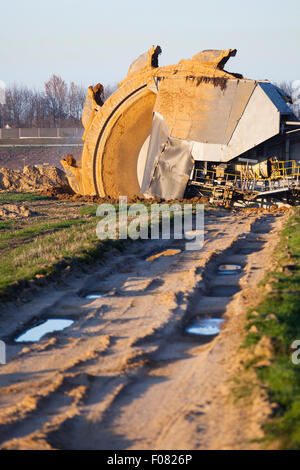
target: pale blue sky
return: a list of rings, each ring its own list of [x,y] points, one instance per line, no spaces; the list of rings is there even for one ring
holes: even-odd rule
[[[0,0],[0,79],[9,84],[15,82],[40,88],[52,73],[60,74],[68,83],[72,80],[85,86],[99,81],[105,84],[116,82],[124,78],[131,62],[153,44],[159,44],[164,52],[160,57],[160,65],[177,63],[181,58],[190,58],[200,50],[238,48],[238,55],[227,64],[227,69],[242,73],[245,77],[278,81],[300,79],[300,0],[223,0],[153,0],[149,1],[135,0],[122,1],[116,0]]]

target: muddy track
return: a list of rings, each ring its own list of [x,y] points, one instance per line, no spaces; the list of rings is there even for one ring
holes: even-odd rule
[[[269,411],[267,406],[260,402],[260,413],[256,414],[254,403],[246,409],[234,405],[230,397],[229,379],[238,369],[238,351],[247,307],[255,300],[256,287],[272,259],[272,253],[285,217],[278,214],[243,215],[222,211],[207,216],[205,222],[205,242],[202,251],[185,251],[183,240],[151,240],[130,245],[126,254],[116,255],[97,273],[65,283],[60,290],[44,292],[26,306],[10,309],[0,320],[2,337],[7,343],[7,364],[0,367],[0,449],[195,449],[256,448],[250,440],[261,436],[260,424]],[[16,344],[13,340],[20,331],[39,320],[49,318],[73,318],[74,324],[61,332],[49,334],[36,344]],[[185,328],[195,316],[208,316],[225,318],[221,333],[210,340],[185,334]],[[239,274],[217,275],[217,266],[226,263],[238,264],[243,268]],[[165,248],[180,248],[182,253],[146,261],[147,256]],[[103,297],[88,301],[84,296],[90,292],[100,292]]]

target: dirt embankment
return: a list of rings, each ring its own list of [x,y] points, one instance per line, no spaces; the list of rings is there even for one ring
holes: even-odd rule
[[[58,168],[51,166],[35,166],[27,165],[22,171],[5,168],[0,168],[0,191],[13,192],[42,192],[54,187],[63,187],[68,186],[68,182],[64,172]]]

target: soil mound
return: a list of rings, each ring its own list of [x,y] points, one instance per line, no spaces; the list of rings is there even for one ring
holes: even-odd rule
[[[4,204],[0,206],[0,219],[11,219],[22,218],[26,217],[26,218],[34,215],[34,213],[28,209],[28,208],[23,205],[8,204]]]
[[[67,186],[68,184],[67,180],[63,171],[53,166],[37,166],[29,165],[24,167],[23,172],[6,168],[0,168],[0,191],[27,192],[35,192],[44,191],[50,188],[55,187]]]

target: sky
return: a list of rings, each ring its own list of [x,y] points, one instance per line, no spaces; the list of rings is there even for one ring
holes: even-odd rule
[[[191,57],[202,49],[238,49],[237,55],[228,62],[226,70],[241,73],[247,78],[266,79],[277,82],[300,79],[300,0],[242,0],[153,0],[149,1],[137,0],[0,0],[0,80],[9,85],[14,83],[40,89],[54,72],[68,82],[73,81],[86,87],[99,82],[112,85],[125,77],[130,64],[142,53],[153,45],[161,45],[160,65],[176,64],[182,59]]]

